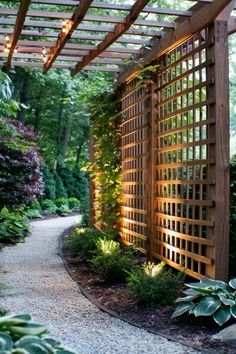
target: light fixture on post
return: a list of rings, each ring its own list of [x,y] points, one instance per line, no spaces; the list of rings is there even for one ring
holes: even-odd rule
[[[42,54],[45,55],[46,55],[47,52],[45,47],[43,47],[42,50]]]
[[[17,46],[14,50],[15,55],[17,52],[18,54],[18,48]]]

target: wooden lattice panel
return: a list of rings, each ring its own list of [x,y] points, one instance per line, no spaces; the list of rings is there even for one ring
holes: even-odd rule
[[[214,119],[209,118],[208,112],[211,101],[208,97],[209,88],[213,83],[207,79],[207,69],[213,62],[211,58],[207,58],[207,49],[209,45],[206,31],[203,31],[171,51],[160,59],[160,65],[157,76],[157,91],[158,95],[157,110],[157,126],[158,134],[156,140],[157,151],[156,156],[156,208],[153,241],[153,255],[180,269],[184,267],[188,273],[197,277],[210,276],[211,266],[215,261],[211,258],[213,241],[208,238],[214,225],[210,217],[209,210],[214,206],[213,201],[208,194],[209,187],[215,183],[209,172],[214,161],[209,156],[209,147],[215,143],[215,137],[209,135],[209,126],[214,123]]]
[[[137,90],[136,87],[137,82],[135,80],[125,87],[122,97],[122,132],[121,143],[122,165],[122,184],[121,229],[123,240],[128,244],[135,244],[143,253],[147,253],[147,238],[148,234],[147,227],[147,189],[148,177],[147,173],[148,161],[149,131],[150,114],[151,110],[150,103],[150,94],[143,88]]]

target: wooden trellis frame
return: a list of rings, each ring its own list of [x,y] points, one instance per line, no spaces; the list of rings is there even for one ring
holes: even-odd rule
[[[235,16],[230,15],[235,6],[235,0],[200,0],[187,11],[182,9],[175,10],[148,6],[148,0],[138,0],[132,5],[105,3],[88,0],[21,0],[17,8],[0,8],[0,35],[10,35],[8,42],[0,37],[0,63],[6,71],[12,66],[41,67],[45,73],[51,68],[70,68],[72,76],[82,70],[110,71],[118,75],[118,81],[123,84],[122,101],[122,157],[123,191],[121,231],[125,243],[136,243],[142,252],[148,255],[150,259],[162,259],[177,269],[185,269],[187,273],[196,278],[211,277],[225,280],[227,276],[228,250],[229,145],[228,138],[228,66],[227,35],[236,31]],[[139,68],[154,62],[159,66],[153,77],[153,84],[136,91],[136,80],[132,80]],[[94,8],[120,12],[123,16],[105,16],[95,15],[89,11]],[[62,5],[62,12],[46,11],[42,8],[46,5]],[[160,18],[144,19],[147,14],[171,16],[169,21],[160,21]],[[63,6],[71,6],[71,12],[63,10]],[[96,195],[96,185],[89,196]],[[94,208],[93,219],[100,212]],[[132,64],[127,65],[127,57]],[[42,7],[35,9],[34,4]],[[65,22],[62,28],[62,18]]]

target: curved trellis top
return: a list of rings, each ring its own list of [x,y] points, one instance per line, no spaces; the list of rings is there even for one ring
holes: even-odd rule
[[[149,0],[132,0],[126,1],[122,0],[104,3],[99,1],[87,0],[32,0],[10,1],[2,0],[0,11],[0,43],[1,59],[0,63],[6,72],[12,66],[42,67],[45,74],[51,67],[58,68],[70,68],[72,76],[83,70],[111,71],[119,74],[119,80],[123,81],[142,65],[148,64],[157,57],[170,49],[175,45],[198,32],[217,17],[225,8],[230,14],[235,5],[235,0],[201,0],[187,11],[183,9],[176,9],[148,6]],[[235,17],[231,16],[229,23],[229,31],[234,33],[236,26]]]

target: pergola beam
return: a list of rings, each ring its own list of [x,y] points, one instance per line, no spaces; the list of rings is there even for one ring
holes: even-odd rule
[[[56,19],[67,20],[72,19],[73,15],[71,13],[63,12],[54,12],[38,10],[28,10],[28,16],[31,17],[51,19]],[[86,15],[83,17],[83,21],[95,22],[114,23],[116,24],[121,23],[125,24],[126,20],[125,18],[116,16],[108,16],[90,15]],[[174,28],[175,26],[173,22],[161,21],[144,20],[140,19],[141,20],[136,20],[134,24],[139,26],[154,27]],[[5,16],[15,16],[17,13],[17,9],[0,8],[0,15]],[[85,5],[83,5],[83,9],[85,9]],[[88,10],[90,6],[86,9]]]
[[[230,35],[236,32],[236,16],[232,16],[229,18],[228,25],[228,34]]]
[[[145,6],[143,10],[142,9],[142,13],[159,14],[167,15],[172,16],[183,16],[190,17],[191,15],[191,11],[189,11],[178,9],[174,9],[158,7]],[[94,2],[91,4],[91,8],[120,11],[131,11],[132,7],[132,5],[124,4],[106,3],[102,2]],[[31,1],[32,3],[43,4],[51,5],[70,6],[77,6],[79,3],[79,1],[69,0],[33,0]]]
[[[40,32],[33,30],[22,30],[21,35],[23,36],[38,37],[53,38],[57,38],[59,33],[55,32]],[[96,41],[103,41],[106,37],[103,35],[84,34],[76,33],[74,32],[71,37],[71,39],[89,40]],[[135,38],[132,36],[128,36],[130,37],[124,37],[120,38],[115,42],[120,43],[138,44],[145,45],[149,45],[150,41],[145,39],[139,38]],[[13,32],[13,30],[0,28],[0,34],[4,34],[3,35],[7,34],[11,35]],[[159,33],[159,38],[161,35],[161,33]],[[48,42],[50,46],[50,41],[48,41]]]
[[[42,21],[26,20],[24,25],[28,27],[30,27],[48,29],[52,28],[57,29],[61,29],[61,23],[57,22]],[[132,35],[156,37],[160,37],[161,36],[161,32],[160,31],[145,29],[136,28],[134,29],[127,29],[126,34]],[[80,31],[85,31],[106,32],[112,32],[114,29],[114,27],[105,25],[92,25],[94,24],[86,25],[82,24],[78,27]],[[3,25],[14,25],[16,20],[12,19],[4,18],[0,18],[0,23]]]
[[[100,54],[103,52],[113,43],[123,34],[125,33],[136,20],[141,12],[148,2],[150,0],[137,0],[133,6],[129,14],[126,18],[126,19],[125,23],[121,24],[116,24],[114,31],[107,34],[103,42],[102,42],[98,45],[96,50],[92,50],[88,55],[84,57],[82,62],[77,64],[75,68],[71,70],[71,74],[74,75],[80,71],[94,59]]]
[[[20,4],[19,9],[17,13],[17,16],[16,20],[13,34],[12,38],[10,42],[10,46],[8,55],[7,60],[2,69],[3,70],[7,72],[9,69],[11,65],[11,60],[19,38],[24,25],[25,20],[26,16],[31,0],[22,0]]]
[[[46,73],[51,67],[56,58],[64,47],[67,41],[71,36],[73,32],[83,20],[85,15],[90,7],[90,6],[93,1],[94,0],[81,0],[79,4],[76,8],[72,16],[68,22],[67,24],[68,28],[66,26],[66,30],[64,33],[63,28],[61,31],[58,37],[56,45],[51,49],[51,53],[50,53],[44,66],[44,73]]]
[[[188,19],[176,24],[176,29],[173,31],[167,31],[162,38],[153,45],[151,50],[145,52],[142,57],[142,65],[148,65],[154,60],[158,58],[162,55],[193,35],[199,32],[213,21],[232,0],[214,0],[214,2],[209,3],[204,6],[200,7],[200,9],[193,13],[193,15]],[[121,74],[118,78],[119,82],[123,82],[131,77],[140,70],[140,64],[131,64],[131,66]]]

